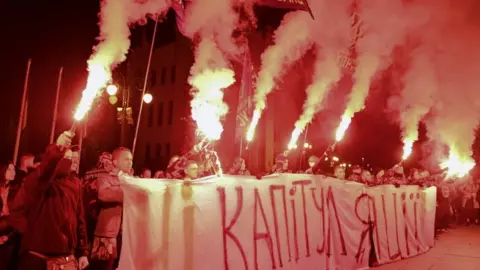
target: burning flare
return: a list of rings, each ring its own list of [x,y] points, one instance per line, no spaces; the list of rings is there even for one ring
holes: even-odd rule
[[[88,62],[88,73],[87,86],[83,91],[81,100],[77,107],[73,118],[77,121],[82,120],[91,107],[95,98],[111,79],[111,69],[126,59],[126,55],[130,47],[130,33],[129,24],[133,24],[139,21],[144,21],[146,15],[162,14],[170,7],[170,3],[165,0],[153,0],[138,2],[127,0],[101,0],[101,10],[99,14],[100,20],[99,24],[100,26],[99,44],[94,48],[94,52]]]
[[[193,99],[191,103],[192,113],[192,118],[196,121],[199,132],[209,140],[216,140],[220,139],[223,129],[220,119],[228,113],[228,106],[223,101],[223,89],[228,87],[235,82],[233,70],[225,69],[212,70],[208,69],[198,75],[191,77],[189,83],[197,90],[193,94]]]
[[[440,164],[442,169],[448,169],[447,174],[447,176],[452,177],[463,177],[469,173],[471,169],[475,166],[475,162],[473,161],[471,157],[464,156],[460,156],[457,152],[455,148],[450,148],[450,152],[448,160],[447,160]]]
[[[364,0],[359,3],[359,13],[365,29],[363,36],[357,41],[355,49],[358,56],[355,71],[353,75],[354,83],[347,105],[345,113],[343,114],[341,123],[337,131],[336,141],[341,140],[350,123],[353,116],[364,108],[373,76],[378,72],[389,66],[391,59],[391,55],[394,48],[405,41],[407,25],[408,20],[405,15],[404,0],[393,0],[389,1],[377,0]]]
[[[288,66],[297,61],[308,51],[313,44],[312,40],[311,27],[312,19],[307,12],[299,11],[288,13],[284,18],[280,27],[275,32],[275,44],[269,47],[262,55],[262,64],[256,84],[256,91],[254,95],[255,107],[254,114],[247,133],[247,141],[251,141],[254,136],[255,130],[263,111],[266,107],[266,100],[268,95],[275,88],[275,80],[279,79]]]
[[[259,110],[255,110],[253,114],[252,120],[247,131],[247,135],[246,138],[248,142],[251,142],[253,139],[255,132],[256,127],[258,124],[259,120],[261,116],[261,111]]]
[[[230,64],[227,57],[236,55],[241,52],[231,35],[234,31],[238,20],[238,15],[233,6],[235,1],[231,0],[218,1],[216,0],[197,0],[190,1],[187,9],[185,21],[185,31],[186,35],[193,39],[198,41],[195,51],[195,62],[190,71],[189,83],[194,89],[192,92],[193,100],[191,101],[192,117],[196,122],[197,126],[197,133],[209,140],[220,140],[223,129],[221,118],[227,114],[228,110],[228,106],[223,100],[223,90],[231,85],[235,82],[234,73],[230,68]]]
[[[322,107],[324,98],[334,83],[338,82],[341,77],[341,69],[337,62],[337,54],[334,52],[325,51],[326,56],[323,58],[317,59],[315,67],[315,74],[313,83],[306,89],[307,97],[303,107],[303,112],[295,124],[295,128],[292,134],[289,146],[296,145],[299,135],[303,132],[305,128],[312,120],[315,115]]]
[[[91,63],[89,66],[89,74],[86,87],[83,91],[81,100],[77,107],[73,118],[77,121],[81,121],[90,109],[95,98],[99,94],[99,90],[105,86],[109,82],[111,78],[111,73],[109,69],[100,64]]]
[[[312,1],[311,6],[316,18],[312,23],[312,28],[318,30],[314,37],[316,52],[316,59],[314,67],[314,73],[311,84],[306,88],[306,99],[303,105],[303,112],[295,124],[295,128],[292,134],[289,146],[295,146],[300,135],[318,112],[322,109],[324,100],[332,88],[340,79],[342,75],[342,68],[338,60],[339,56],[345,54],[349,55],[349,48],[355,40],[357,33],[352,26],[351,1],[347,0],[337,0],[333,2],[326,0]]]
[[[341,122],[339,126],[336,131],[336,137],[335,135],[336,141],[336,142],[340,142],[343,138],[345,134],[345,133],[349,126],[351,122],[352,116],[346,113],[342,118]]]
[[[299,137],[303,130],[299,128],[295,128],[293,132],[292,131],[291,139],[288,145],[288,150],[291,150],[297,148],[297,142]]]
[[[411,154],[413,150],[413,146],[414,140],[410,139],[406,139],[404,142],[403,151],[402,160],[406,160]]]

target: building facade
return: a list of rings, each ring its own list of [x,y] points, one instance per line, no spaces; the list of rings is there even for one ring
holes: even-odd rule
[[[164,169],[172,155],[182,153],[188,132],[189,106],[190,100],[188,80],[189,71],[194,59],[191,42],[177,32],[173,41],[155,48],[153,52],[146,91],[153,96],[152,102],[143,106],[138,136],[134,156],[137,166],[147,167],[153,170]],[[150,43],[144,38],[140,45],[131,51],[128,58],[127,71],[130,87],[136,89],[136,96],[140,97],[139,91],[143,88],[144,79],[150,47]]]

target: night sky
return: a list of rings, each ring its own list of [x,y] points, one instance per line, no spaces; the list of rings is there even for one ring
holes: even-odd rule
[[[86,71],[86,60],[90,54],[98,31],[96,14],[99,8],[99,1],[63,1],[59,0],[43,1],[13,1],[9,0],[2,2],[1,12],[2,28],[1,84],[0,89],[2,97],[1,102],[2,117],[0,122],[3,132],[0,149],[0,159],[4,162],[12,159],[16,130],[27,61],[30,57],[32,59],[31,74],[29,86],[29,104],[27,126],[22,141],[21,152],[39,153],[43,150],[49,139],[49,135],[52,118],[57,77],[60,67],[64,66],[64,74],[58,114],[58,131],[66,129],[71,122],[72,112],[80,94],[80,90],[85,85]]]
[[[2,163],[12,160],[15,136],[27,60],[32,58],[32,64],[29,93],[28,123],[24,135],[20,152],[40,153],[48,142],[52,117],[55,91],[59,67],[64,67],[64,76],[60,100],[57,133],[68,128],[71,123],[74,107],[79,100],[81,89],[85,86],[86,74],[86,62],[92,51],[98,31],[97,14],[99,7],[99,0],[83,1],[52,0],[46,1],[19,1],[9,0],[1,2],[2,38],[0,88],[2,97],[0,106],[2,115],[0,123],[3,132],[0,144],[0,158]],[[391,86],[395,80],[391,75],[378,80],[372,87],[372,94],[367,103],[367,109],[356,117],[346,136],[341,153],[353,161],[357,161],[364,157],[368,162],[382,166],[389,166],[396,162],[401,155],[400,135],[398,127],[389,121],[390,117],[385,110]],[[327,111],[316,118],[309,132],[312,140],[324,140],[318,144],[326,145],[340,116]],[[333,97],[331,112],[336,112],[343,102],[344,97]],[[264,17],[269,12],[262,12]]]

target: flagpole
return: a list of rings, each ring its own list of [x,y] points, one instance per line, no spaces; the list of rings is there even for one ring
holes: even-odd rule
[[[78,165],[77,173],[80,173],[80,164],[82,156],[82,150],[84,134],[87,123],[85,122],[79,133],[80,133],[78,147],[79,158]]]
[[[135,130],[134,139],[133,137],[132,155],[134,156],[135,152],[138,134],[141,118],[143,106],[144,103],[143,98],[145,94],[148,81],[149,73],[154,46],[157,30],[159,16],[157,16],[153,32],[150,50],[146,70],[144,82],[141,99],[140,100],[140,106],[136,125]]]
[[[27,65],[26,73],[25,78],[23,92],[22,96],[22,100],[17,128],[16,138],[13,157],[13,162],[15,166],[17,162],[19,149],[20,141],[25,114],[25,109],[27,92],[30,73],[31,63],[31,59],[29,59]]]
[[[50,143],[51,145],[54,141],[54,137],[55,133],[56,123],[58,111],[59,94],[60,92],[62,79],[63,73],[63,67],[61,67],[59,71],[58,79],[57,84],[55,100],[53,115],[51,130],[50,135]]]
[[[314,21],[315,19],[315,18],[308,2],[308,0],[304,0],[305,5],[307,10],[311,16]]]

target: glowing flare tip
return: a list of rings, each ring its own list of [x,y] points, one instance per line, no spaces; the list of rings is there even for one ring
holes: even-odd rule
[[[262,113],[258,110],[255,110],[253,114],[252,120],[248,129],[246,137],[247,141],[250,142],[252,141],[254,136],[256,127],[258,124],[261,114]]]
[[[288,149],[290,150],[298,148],[297,147],[297,142],[300,135],[301,134],[301,130],[299,128],[295,128],[293,132],[292,131],[291,139],[288,145]]]
[[[198,90],[195,94],[191,103],[192,111],[192,117],[196,122],[198,131],[208,139],[211,140],[219,140],[223,131],[223,127],[220,121],[221,117],[225,116],[228,111],[228,106],[223,101],[223,89],[228,87],[235,82],[233,70],[227,69],[220,69],[218,70],[207,70],[197,75],[193,76],[190,80],[190,84]]]
[[[349,126],[351,122],[351,117],[347,115],[344,115],[342,118],[341,122],[336,132],[336,141],[338,142],[342,140],[345,134],[345,133]]]
[[[442,169],[448,169],[447,176],[454,177],[463,177],[469,173],[470,171],[475,165],[474,161],[469,158],[462,158],[454,151],[450,151],[449,159],[445,161],[440,165]]]
[[[101,89],[109,82],[111,78],[111,74],[109,70],[102,65],[97,63],[90,63],[89,66],[89,73],[86,87],[83,91],[81,100],[76,109],[74,117],[75,120],[78,121],[82,120],[85,115],[90,109],[95,98],[98,94]]]
[[[411,155],[413,146],[413,141],[409,140],[408,140],[404,142],[403,151],[402,161],[403,160],[405,160]]]

